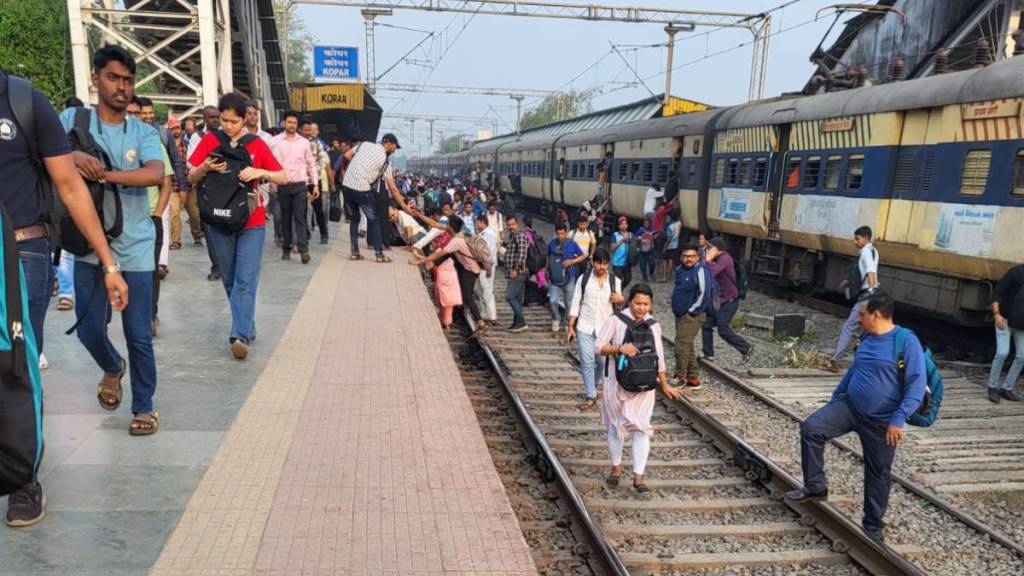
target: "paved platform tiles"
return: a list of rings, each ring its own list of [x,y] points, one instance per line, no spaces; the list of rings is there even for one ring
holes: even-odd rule
[[[47,447],[41,476],[48,498],[48,514],[40,524],[20,531],[0,526],[0,574],[7,576],[140,576],[146,574],[333,574],[388,573],[385,566],[375,573],[368,560],[363,573],[326,557],[326,550],[362,547],[367,558],[371,541],[404,548],[405,557],[415,560],[443,559],[430,570],[405,570],[417,574],[533,574],[532,562],[480,437],[470,442],[457,435],[469,426],[479,435],[468,400],[439,395],[437,386],[461,384],[436,324],[428,301],[411,267],[397,261],[389,267],[363,262],[357,275],[347,273],[347,248],[328,257],[323,246],[311,246],[313,263],[280,262],[279,251],[268,237],[257,307],[258,337],[246,362],[231,360],[226,341],[230,316],[220,283],[206,282],[208,267],[205,248],[191,247],[186,229],[184,249],[171,253],[171,275],[164,281],[156,351],[160,378],[156,403],[161,415],[161,431],[151,438],[128,437],[130,388],[118,412],[102,412],[94,397],[98,371],[75,337],[62,334],[73,322],[72,314],[49,310],[45,349],[52,367],[44,373]],[[384,514],[369,504],[396,486],[415,496],[415,507],[435,506],[457,485],[461,498],[444,504],[449,525],[432,524],[410,507],[392,522],[412,534],[402,540],[370,525]],[[416,378],[400,375],[403,367],[423,375],[418,387],[409,391],[402,423],[424,422],[423,407],[448,402],[429,439],[387,436],[380,427],[400,424],[379,415],[393,416],[395,381],[411,388]],[[396,334],[406,320],[422,326],[403,331],[402,361],[384,360],[388,379],[363,377],[359,362],[333,353],[363,341],[376,345],[399,341]],[[344,511],[351,541],[340,537],[312,552],[296,552],[319,563],[281,567],[283,542],[313,545],[309,528]],[[368,302],[396,301],[403,291],[402,318],[392,322],[388,338],[368,315],[386,310]],[[476,464],[482,454],[490,471],[479,472],[466,461],[460,467],[416,446],[432,440]],[[393,397],[348,406],[346,393],[357,395],[359,382],[374,390],[390,385]],[[310,477],[314,456],[345,463],[336,479],[324,464]],[[341,327],[361,314],[368,316],[357,325],[371,336],[341,336]],[[486,522],[502,520],[512,543],[501,547]],[[358,285],[373,285],[360,301],[344,298],[332,315],[337,295],[358,290]],[[471,564],[466,550],[492,552],[501,562]],[[391,296],[366,275],[393,273]],[[270,443],[245,431],[265,429],[288,433]],[[342,427],[353,409],[364,424],[358,431]],[[439,356],[429,362],[410,364],[432,345]],[[110,327],[115,343],[124,351],[119,318]],[[380,459],[370,455],[390,446],[405,449]],[[186,542],[192,546],[188,567],[179,570]],[[304,375],[306,389],[317,397],[297,393]],[[332,436],[300,437],[307,432],[331,432]],[[358,375],[359,381],[342,380],[344,371]],[[343,433],[349,445],[331,445]],[[326,372],[332,378],[309,384]],[[458,541],[442,546],[445,535]],[[280,481],[292,484],[279,494]],[[350,532],[362,521],[363,533]],[[219,485],[223,499],[210,492]],[[477,514],[474,505],[491,514]],[[481,452],[466,449],[476,443]]]
[[[347,261],[347,252],[330,254],[320,266],[270,362],[242,408],[151,573],[155,576],[222,574],[284,575],[289,574],[452,574],[535,575],[529,551],[488,452],[471,405],[416,269],[399,260],[390,265]]]

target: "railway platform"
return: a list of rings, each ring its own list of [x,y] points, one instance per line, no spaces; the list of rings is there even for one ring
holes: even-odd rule
[[[279,251],[267,240],[257,310],[259,336],[244,363],[231,359],[226,340],[230,317],[221,285],[206,281],[206,250],[188,246],[173,254],[161,301],[161,331],[155,342],[160,380],[156,400],[161,416],[159,433],[149,438],[129,438],[127,404],[115,413],[101,411],[94,397],[96,369],[76,338],[63,336],[73,317],[51,310],[47,322],[46,354],[52,367],[44,373],[47,446],[41,478],[48,500],[48,515],[37,525],[17,530],[0,527],[0,574],[23,576],[171,576],[423,574],[536,575],[528,547],[495,468],[430,301],[417,272],[400,258],[388,265],[348,260],[348,250],[333,239],[330,251],[315,245],[312,266],[278,260]],[[121,333],[116,318],[110,333]]]

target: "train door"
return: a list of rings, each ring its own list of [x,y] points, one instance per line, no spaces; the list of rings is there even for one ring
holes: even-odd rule
[[[792,178],[800,179],[799,166],[795,167],[796,172],[795,176],[787,170],[791,123],[773,125],[771,134],[774,140],[769,163],[769,178],[767,188],[769,192],[769,197],[765,207],[766,212],[765,216],[768,222],[768,238],[780,239],[779,231],[783,196],[788,182]]]
[[[613,204],[612,199],[612,176],[614,152],[615,145],[613,141],[602,145],[601,159],[599,165],[599,169],[603,168],[603,170],[599,175],[599,184],[601,192],[608,202],[609,212]]]
[[[537,151],[536,154],[541,165],[540,170],[538,170],[538,174],[540,182],[540,197],[545,200],[555,202],[551,191],[551,184],[549,181],[549,176],[550,150],[546,149],[541,151]]]
[[[911,110],[903,113],[900,140],[889,180],[890,195],[887,210],[884,202],[879,205],[880,215],[885,217],[879,236],[888,242],[916,244],[916,232],[923,223],[925,207],[916,201],[925,187],[930,189],[935,167],[933,147],[924,145],[928,142],[931,110]],[[863,176],[864,156],[857,158],[851,156],[849,163],[859,163],[860,171]]]
[[[565,203],[565,179],[567,175],[568,165],[566,147],[560,147],[558,153],[558,157],[557,174],[556,172],[557,179],[556,186],[557,184],[559,202],[564,205]]]

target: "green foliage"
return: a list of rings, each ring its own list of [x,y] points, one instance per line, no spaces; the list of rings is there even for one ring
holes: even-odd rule
[[[467,136],[459,134],[461,135],[454,135],[441,140],[438,146],[437,153],[444,154],[456,152],[467,149],[471,144]]]
[[[287,64],[285,73],[287,82],[301,82],[308,83],[313,81],[310,63],[315,39],[308,29],[304,21],[294,9],[289,9],[288,18],[284,17],[288,0],[274,0],[275,14],[279,38],[285,48],[284,58]]]
[[[521,130],[540,126],[561,120],[571,118],[591,111],[591,95],[589,91],[582,91],[570,90],[570,91],[548,96],[537,106],[523,114],[521,122]]]
[[[60,109],[64,99],[74,94],[74,83],[70,49],[66,0],[0,0],[0,68],[27,78]]]
[[[737,313],[732,319],[730,323],[730,327],[734,330],[741,330],[746,327],[747,323],[747,317],[746,313]]]

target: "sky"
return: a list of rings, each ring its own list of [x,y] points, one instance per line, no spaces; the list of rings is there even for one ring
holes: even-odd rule
[[[394,15],[380,18],[374,32],[377,76],[398,63],[380,82],[534,89],[601,89],[591,104],[595,110],[626,104],[664,92],[666,47],[639,47],[667,42],[663,24],[621,23],[395,10]],[[598,3],[746,13],[759,13],[787,3],[791,5],[771,13],[773,34],[769,48],[766,96],[800,90],[814,69],[807,59],[835,19],[830,9],[815,20],[817,10],[836,4],[834,0],[608,0]],[[731,105],[747,101],[752,60],[751,32],[741,29],[698,27],[693,32],[677,34],[673,66],[686,65],[673,71],[672,94],[715,105]],[[386,112],[380,128],[397,134],[406,153],[412,156],[428,152],[428,123],[420,119],[414,127],[406,120],[388,118],[388,111],[413,114],[499,118],[498,134],[508,132],[515,123],[515,103],[507,96],[463,95],[378,91],[376,98]],[[293,9],[320,44],[360,47],[360,74],[365,74],[365,25],[358,8],[300,4]],[[467,122],[437,121],[434,125],[434,143],[442,136],[490,129],[489,121],[476,126]],[[826,47],[835,39],[848,13],[828,36]],[[402,56],[432,32],[436,33],[402,61]],[[540,102],[540,98],[526,98],[523,110]],[[645,80],[647,87],[638,82],[630,66]]]

